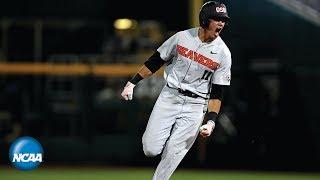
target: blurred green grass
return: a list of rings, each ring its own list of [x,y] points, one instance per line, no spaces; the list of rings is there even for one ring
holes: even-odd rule
[[[31,171],[20,171],[10,167],[1,167],[0,172],[0,180],[23,180],[27,179],[38,180],[68,180],[72,179],[83,180],[152,180],[153,169],[145,168],[120,168],[98,167],[59,167],[41,168]],[[237,171],[195,170],[178,169],[171,178],[171,180],[199,180],[197,179],[206,180],[320,180],[320,173],[305,173],[283,172],[259,172],[241,171]]]

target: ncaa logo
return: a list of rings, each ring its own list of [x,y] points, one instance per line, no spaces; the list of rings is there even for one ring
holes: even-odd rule
[[[12,165],[17,169],[26,171],[28,170],[32,170],[38,167],[43,160],[43,149],[40,143],[35,139],[31,137],[25,136],[26,137],[22,137],[15,140],[10,147],[9,154],[9,158]]]

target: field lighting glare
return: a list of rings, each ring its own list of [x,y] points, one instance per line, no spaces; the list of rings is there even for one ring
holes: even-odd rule
[[[128,29],[133,29],[135,28],[137,24],[136,20],[131,19],[127,19],[125,18],[123,19],[118,19],[114,21],[114,28],[117,29],[123,30]]]

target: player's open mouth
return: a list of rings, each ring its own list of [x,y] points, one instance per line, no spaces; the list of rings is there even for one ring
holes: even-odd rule
[[[218,28],[217,27],[216,32],[220,32],[222,29],[223,28]]]

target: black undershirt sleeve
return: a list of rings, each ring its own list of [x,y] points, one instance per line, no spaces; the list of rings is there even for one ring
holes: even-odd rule
[[[157,50],[152,56],[148,58],[148,60],[143,64],[153,73],[154,73],[162,67],[166,62],[167,61],[164,61],[160,56],[160,54]]]
[[[210,95],[210,99],[220,99],[218,100],[222,101],[225,87],[226,86],[222,85],[212,84]]]

